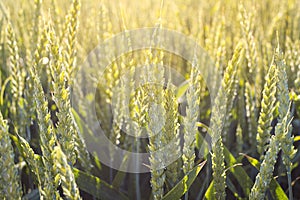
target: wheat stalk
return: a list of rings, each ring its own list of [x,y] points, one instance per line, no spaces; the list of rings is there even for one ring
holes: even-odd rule
[[[167,149],[173,154],[171,155],[180,155],[180,148],[179,127],[180,125],[178,121],[178,103],[174,93],[174,91],[170,86],[165,90],[164,97],[165,95],[164,107],[166,112],[165,115],[166,120],[164,128],[164,135],[163,140],[166,145],[170,143],[171,141],[175,144],[171,145],[171,149]],[[173,186],[175,185],[179,177],[179,161],[175,160],[172,164],[168,165],[166,172],[166,180],[169,181],[170,185]]]
[[[33,78],[34,86],[34,93],[33,95],[35,100],[36,106],[37,118],[39,123],[40,139],[41,148],[43,153],[42,162],[43,162],[44,172],[45,182],[42,183],[42,190],[41,192],[43,197],[47,199],[50,198],[55,198],[57,195],[56,188],[58,183],[55,180],[55,174],[53,171],[53,166],[55,162],[51,157],[51,154],[56,144],[56,137],[53,129],[53,125],[51,120],[51,116],[48,109],[48,101],[45,96],[39,77],[36,76],[36,71],[34,67],[31,71],[31,77]]]
[[[70,19],[69,19],[67,27],[68,27],[67,37],[66,44],[66,50],[64,53],[65,59],[65,63],[67,75],[68,80],[70,85],[74,85],[71,83],[73,82],[74,74],[78,70],[76,69],[77,59],[77,51],[76,47],[77,43],[76,37],[77,35],[79,22],[78,21],[80,10],[81,5],[79,0],[74,0],[69,14]]]
[[[288,109],[286,113],[286,114],[282,120],[282,121],[277,124],[275,128],[275,136],[272,136],[270,140],[266,154],[262,163],[254,184],[251,190],[251,192],[248,199],[261,200],[265,198],[265,193],[269,185],[271,180],[273,177],[273,173],[275,162],[276,164],[277,155],[280,149],[280,142],[290,130],[291,126],[290,124],[291,122],[289,118],[290,113]]]
[[[148,146],[150,155],[151,179],[152,193],[155,200],[162,199],[164,192],[164,184],[166,176],[164,170],[165,166],[164,157],[166,152],[161,152],[161,150],[164,146],[163,140],[163,128],[165,124],[165,109],[163,105],[164,100],[163,96],[164,78],[164,70],[163,66],[164,52],[159,49],[154,49],[161,45],[160,36],[161,32],[160,31],[162,27],[160,19],[153,33],[151,42],[152,42],[150,50],[147,52],[146,65],[146,75],[144,79],[147,84],[146,86],[148,91],[148,101],[146,104],[149,110],[148,113],[148,126],[149,144]]]
[[[183,168],[183,172],[186,174],[193,168],[194,164],[195,155],[194,148],[196,140],[197,128],[196,123],[198,120],[199,114],[198,116],[199,111],[200,97],[200,84],[199,80],[200,76],[197,69],[198,65],[198,61],[195,57],[192,66],[191,76],[189,84],[189,88],[186,95],[187,97],[187,102],[186,115],[184,119],[184,144],[182,152]]]
[[[61,50],[58,45],[54,34],[53,30],[49,30],[48,37],[50,47],[49,51],[52,56],[52,59],[50,59],[50,68],[52,75],[53,80],[52,84],[53,90],[53,98],[59,111],[57,115],[59,121],[56,129],[58,138],[64,152],[67,156],[70,162],[74,164],[78,155],[78,159],[82,160],[82,164],[86,167],[87,171],[90,167],[89,155],[87,151],[83,140],[76,125],[71,111],[70,98],[70,87],[67,83],[67,73],[64,64]]]
[[[10,108],[10,111],[13,115],[14,120],[17,122],[15,125],[19,131],[22,136],[25,136],[25,125],[24,120],[20,120],[24,117],[26,117],[26,114],[24,108],[24,103],[23,94],[25,86],[25,73],[23,67],[19,64],[20,60],[19,51],[17,44],[16,37],[13,29],[10,23],[9,23],[7,27],[7,41],[9,53],[9,63],[11,74],[12,79],[11,80],[11,92],[13,96],[12,105]]]
[[[66,198],[74,200],[81,199],[79,192],[79,190],[76,184],[74,174],[73,174],[71,166],[69,165],[67,161],[67,157],[63,152],[59,146],[55,146],[51,156],[56,161],[54,166],[54,170],[59,174],[59,176],[63,190],[63,192]]]
[[[283,122],[285,115],[285,111],[289,110],[290,106],[290,101],[288,89],[288,81],[286,71],[286,67],[282,51],[281,50],[278,42],[278,47],[277,47],[275,52],[274,61],[279,72],[278,74],[277,91],[277,98],[279,103],[278,112],[279,112],[278,121],[279,123],[283,123]],[[291,125],[289,128],[287,132],[285,132],[285,137],[282,137],[280,141],[280,146],[283,152],[283,155],[282,160],[286,167],[289,185],[289,196],[291,200],[293,198],[291,184],[291,170],[292,164],[291,160],[294,156],[296,152],[296,150],[294,150],[293,143],[293,136],[291,135],[292,129]],[[292,119],[292,117],[290,113],[289,113],[287,117],[288,117],[288,121]]]
[[[278,80],[277,77],[277,72],[276,67],[273,63],[269,69],[268,73],[265,80],[265,83],[263,91],[263,95],[261,104],[261,108],[260,115],[258,121],[258,125],[256,138],[257,142],[257,150],[260,156],[261,160],[263,159],[263,155],[264,153],[267,149],[267,145],[269,142],[270,138],[271,124],[273,117],[274,111],[276,108],[275,104],[276,102],[276,96],[275,98],[276,90],[276,85]]]
[[[0,186],[0,198],[3,199],[12,199],[21,200],[22,195],[22,191],[19,183],[20,177],[17,169],[14,162],[14,158],[15,156],[13,148],[11,141],[9,137],[8,126],[7,121],[3,119],[2,113],[0,111],[0,180],[2,184]]]
[[[226,178],[225,169],[223,148],[223,144],[221,135],[223,128],[224,124],[224,120],[226,117],[226,106],[228,102],[228,96],[231,92],[234,87],[234,76],[230,76],[236,73],[239,62],[239,58],[243,55],[243,49],[240,43],[236,48],[232,58],[229,62],[224,74],[224,76],[221,85],[222,88],[220,88],[214,102],[212,110],[211,122],[212,144],[212,164],[214,183],[215,195],[216,199],[225,199],[225,189],[226,185],[225,182]]]

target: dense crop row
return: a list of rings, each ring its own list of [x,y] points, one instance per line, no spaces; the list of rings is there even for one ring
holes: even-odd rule
[[[61,1],[51,0],[26,2],[21,0],[0,2],[0,180],[0,199],[162,199],[299,199],[300,153],[299,148],[300,110],[300,5],[298,0],[235,1],[195,1],[191,0],[159,1],[89,1],[85,0]],[[133,162],[129,154],[119,155],[114,146],[97,153],[90,150],[92,141],[87,141],[86,135],[92,135],[91,139],[99,145],[106,143],[93,135],[95,130],[91,123],[95,121],[101,125],[101,132],[116,146],[129,152],[148,153],[149,157],[142,165]],[[180,49],[178,54],[163,49],[165,29],[172,29],[184,34],[188,38],[193,38],[197,45],[189,46],[173,38],[174,49]],[[142,30],[145,35],[134,34],[128,30],[153,26],[149,48],[134,50],[137,41],[147,43],[147,30]],[[105,41],[119,33],[121,43],[114,44]],[[95,67],[107,63],[107,58],[111,61],[102,71]],[[121,157],[121,171],[113,167]],[[192,59],[187,61],[184,56],[193,51]],[[130,173],[129,167],[143,173]],[[103,162],[103,157],[108,158],[109,164]],[[118,56],[124,47],[127,51]],[[111,44],[104,48],[100,44]]]

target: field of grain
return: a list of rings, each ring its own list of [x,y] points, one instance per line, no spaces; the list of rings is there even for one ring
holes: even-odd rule
[[[247,0],[243,1],[237,0],[149,0],[145,1],[131,0],[36,0],[32,1],[18,0],[1,0],[0,5],[0,199],[14,200],[21,199],[37,199],[172,200],[231,199],[269,200],[300,199],[300,0]]]

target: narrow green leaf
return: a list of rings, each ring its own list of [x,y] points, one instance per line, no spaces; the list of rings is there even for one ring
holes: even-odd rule
[[[128,200],[128,199],[125,195],[121,193],[111,185],[101,180],[97,177],[88,174],[79,170],[80,169],[73,168],[73,172],[78,186],[81,190],[86,192],[92,195],[97,198],[104,200],[118,199],[119,200]]]
[[[11,76],[7,78],[1,86],[0,99],[0,106],[2,106],[4,102],[4,93],[6,88],[8,84],[11,79]]]
[[[197,131],[196,138],[196,148],[200,150],[201,147],[201,155],[203,155],[205,160],[206,158],[207,160],[207,155],[209,154],[209,150],[210,150],[208,145],[206,141],[204,141],[204,139],[199,131]]]
[[[91,129],[87,127],[86,123],[81,119],[79,115],[76,111],[76,110],[72,108],[72,110],[71,110],[74,117],[74,119],[78,127],[80,132],[83,134],[83,133],[86,134],[93,135],[93,133]]]
[[[81,119],[79,115],[74,108],[71,108],[71,111],[74,117],[75,122],[76,121],[78,128],[81,133],[83,133],[84,129],[83,128],[83,124],[84,124]]]
[[[296,136],[295,138],[294,136],[294,142],[296,142],[300,141],[300,136]]]
[[[251,179],[242,167],[243,166],[230,167],[239,163],[226,147],[224,145],[224,150],[225,160],[229,169],[229,170],[234,176],[237,180],[242,188],[246,196],[247,196],[250,194],[250,190],[253,184],[253,183]]]
[[[210,200],[215,200],[214,189],[213,185],[213,181],[212,181],[209,186],[205,194],[205,199]]]
[[[206,161],[203,161],[192,169],[188,174],[184,176],[182,180],[170,191],[161,199],[165,200],[169,200],[180,199],[188,190],[203,167],[205,165]]]
[[[189,81],[187,81],[189,80],[185,81],[177,88],[176,93],[176,98],[179,99],[184,95],[187,90],[189,86]]]
[[[229,177],[226,179],[226,184],[228,189],[230,189],[233,194],[236,198],[237,199],[243,199],[239,197],[238,191],[235,184],[233,183],[232,182]]]
[[[288,198],[283,190],[276,180],[273,177],[269,186],[270,191],[273,198],[277,200],[288,200]],[[258,171],[260,168],[260,162],[256,159],[245,154],[241,154],[243,155],[247,158],[251,165],[255,167]]]
[[[118,171],[112,183],[112,184],[115,188],[119,188],[126,175],[127,174],[123,171]],[[127,153],[124,157],[124,159],[122,161],[121,168],[127,168],[128,162],[128,155]]]

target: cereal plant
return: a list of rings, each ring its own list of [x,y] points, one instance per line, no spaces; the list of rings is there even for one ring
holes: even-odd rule
[[[296,0],[264,0],[227,1],[163,0],[142,1],[76,0],[61,1],[55,0],[13,1],[1,0],[0,8],[0,199],[43,199],[166,200],[237,199],[264,200],[300,199],[300,117],[300,2]]]

